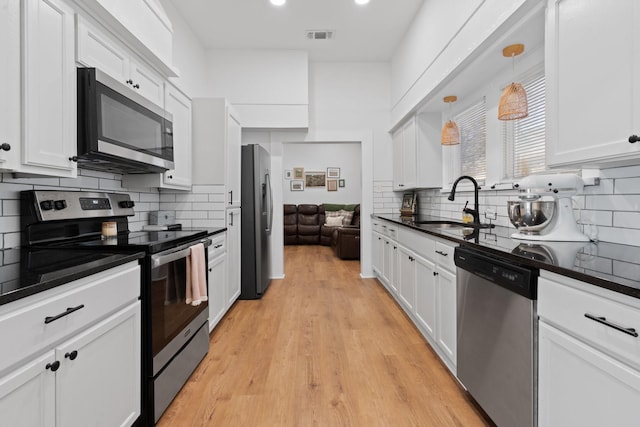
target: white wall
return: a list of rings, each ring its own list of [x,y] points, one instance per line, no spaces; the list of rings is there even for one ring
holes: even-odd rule
[[[346,130],[371,131],[373,135],[373,167],[375,180],[392,180],[392,153],[391,138],[388,132],[390,125],[390,64],[386,62],[312,62],[309,67],[310,123],[309,130]]]
[[[307,203],[311,204],[334,203],[355,204],[360,202],[362,194],[361,154],[360,143],[349,142],[339,143],[321,143],[293,143],[283,144],[283,170],[291,170],[295,167],[303,167],[305,171],[325,171],[329,167],[335,167],[340,168],[340,179],[345,179],[345,187],[340,188],[336,191],[328,191],[326,187],[320,188],[311,188],[305,187],[304,191],[291,191],[290,186],[291,180],[280,177],[283,195],[283,204],[300,204]],[[274,186],[277,181],[274,176]]]
[[[171,81],[175,84],[190,97],[200,97],[204,95],[208,79],[206,73],[206,52],[202,44],[169,0],[161,0],[162,5],[170,19],[173,27],[173,64],[178,70],[180,74],[178,78],[171,78]]]

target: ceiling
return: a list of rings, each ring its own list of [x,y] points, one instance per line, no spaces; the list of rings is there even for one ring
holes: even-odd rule
[[[367,5],[358,5],[352,0],[288,0],[284,6],[275,7],[267,0],[170,0],[206,48],[263,49],[298,49],[307,51],[311,61],[389,61],[395,48],[404,35],[424,0],[373,0]],[[336,33],[333,40],[310,40],[306,38],[306,30],[332,30]]]

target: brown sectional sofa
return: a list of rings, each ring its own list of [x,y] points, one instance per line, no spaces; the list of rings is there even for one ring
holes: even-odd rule
[[[318,244],[328,246],[332,246],[336,255],[342,259],[360,259],[360,204],[354,206],[353,217],[349,225],[341,226],[325,226],[326,218],[325,205],[303,204],[298,205],[286,204],[283,207],[284,220],[284,245],[305,244]],[[330,205],[334,210],[341,205]]]

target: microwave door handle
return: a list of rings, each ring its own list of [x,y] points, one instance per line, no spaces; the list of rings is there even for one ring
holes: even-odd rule
[[[156,268],[162,265],[164,265],[177,260],[183,258],[187,257],[190,253],[190,248],[185,249],[173,252],[166,255],[151,255],[151,267]]]

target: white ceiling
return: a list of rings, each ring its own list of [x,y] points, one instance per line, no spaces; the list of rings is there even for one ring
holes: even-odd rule
[[[371,0],[368,5],[356,5],[354,0],[288,0],[284,6],[276,7],[271,5],[269,0],[170,0],[187,22],[206,48],[300,49],[308,51],[310,60],[315,61],[390,61],[394,49],[402,38],[424,0]],[[305,30],[335,30],[334,40],[308,40],[305,36]]]

